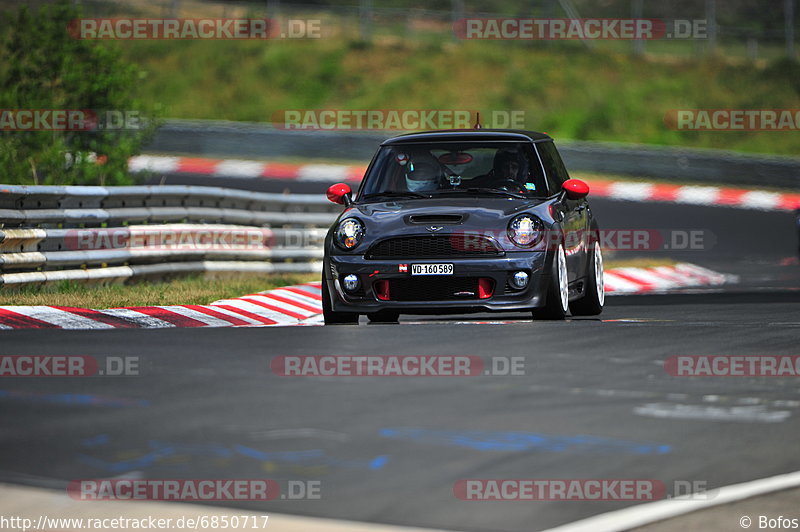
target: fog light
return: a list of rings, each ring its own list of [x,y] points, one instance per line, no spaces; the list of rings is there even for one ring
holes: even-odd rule
[[[345,290],[349,292],[353,292],[357,290],[359,286],[359,277],[353,274],[349,274],[343,278],[343,286]]]
[[[512,279],[512,283],[516,288],[521,289],[525,288],[527,286],[529,279],[529,274],[523,271],[518,271],[513,275]]]

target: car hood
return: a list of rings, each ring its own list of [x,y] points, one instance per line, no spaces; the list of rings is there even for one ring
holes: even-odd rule
[[[539,199],[523,200],[515,198],[491,197],[476,197],[462,198],[449,196],[442,198],[420,199],[406,199],[364,204],[354,205],[347,214],[352,215],[361,215],[366,223],[372,222],[389,227],[396,223],[419,227],[420,224],[411,224],[406,221],[411,217],[422,215],[462,215],[463,219],[459,225],[466,225],[470,226],[495,223],[499,220],[504,220],[520,212],[529,211],[540,205],[547,200]],[[435,223],[431,225],[448,225]]]

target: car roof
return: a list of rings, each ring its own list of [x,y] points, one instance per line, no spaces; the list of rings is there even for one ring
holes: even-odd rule
[[[387,139],[381,145],[394,145],[410,143],[427,142],[472,141],[527,141],[531,142],[553,140],[547,134],[543,133],[524,130],[496,129],[452,129],[448,130],[441,130],[410,133]]]

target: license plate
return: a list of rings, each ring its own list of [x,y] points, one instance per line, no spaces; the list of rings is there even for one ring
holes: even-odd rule
[[[436,264],[411,264],[411,275],[453,275],[453,264],[438,263]]]

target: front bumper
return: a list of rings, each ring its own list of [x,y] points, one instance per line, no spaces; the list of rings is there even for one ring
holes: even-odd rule
[[[367,314],[387,309],[403,313],[441,313],[469,311],[491,311],[526,310],[543,306],[549,276],[548,257],[545,251],[508,252],[503,257],[479,258],[376,260],[366,260],[363,255],[327,255],[324,260],[324,280],[328,286],[333,311]],[[384,301],[378,299],[375,286],[376,281],[411,278],[411,264],[450,263],[454,265],[452,278],[488,278],[494,280],[494,289],[491,296],[484,299],[455,297],[444,300],[402,301],[392,300]],[[515,271],[525,271],[530,275],[527,287],[519,291],[513,288],[508,281]],[[360,281],[360,288],[354,293],[346,293],[340,281],[345,275],[356,274]],[[408,272],[400,272],[400,264],[408,265]]]

